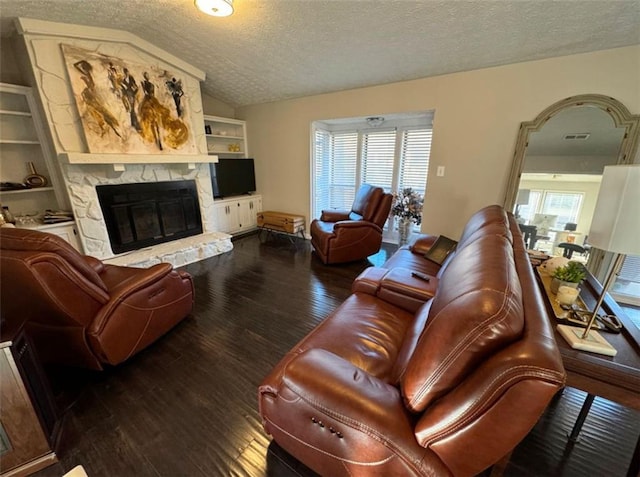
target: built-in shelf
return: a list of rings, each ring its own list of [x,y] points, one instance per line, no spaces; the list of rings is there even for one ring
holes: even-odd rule
[[[39,192],[53,192],[55,188],[51,187],[41,187],[39,188],[32,188],[24,189],[10,190],[0,191],[0,195],[19,194]]]
[[[233,140],[239,140],[244,141],[244,137],[240,136],[217,135],[215,135],[217,134],[206,134],[207,137],[216,138],[226,139]]]

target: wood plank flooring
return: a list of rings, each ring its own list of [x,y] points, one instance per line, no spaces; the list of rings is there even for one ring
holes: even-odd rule
[[[148,349],[122,365],[99,373],[68,369],[52,371],[57,395],[75,399],[66,413],[62,445],[58,453],[60,462],[35,474],[39,477],[58,477],[81,463],[90,477],[123,477],[310,476],[315,475],[271,442],[262,429],[257,409],[257,385],[281,357],[349,295],[352,280],[368,265],[381,265],[396,247],[389,245],[367,261],[338,266],[324,266],[311,252],[309,244],[300,242],[297,248],[278,236],[262,244],[255,234],[234,240],[234,251],[184,267],[195,277],[196,303],[193,315]],[[534,430],[515,450],[504,475],[516,477],[553,476],[625,476],[640,429],[640,413],[597,398],[577,444],[567,447],[567,437],[584,398],[583,392],[568,388],[551,405]]]

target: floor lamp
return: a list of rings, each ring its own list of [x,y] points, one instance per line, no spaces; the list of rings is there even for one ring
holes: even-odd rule
[[[640,255],[640,164],[636,165],[625,165],[605,166],[604,172],[588,237],[590,246],[615,254],[614,264],[608,273],[601,292],[586,329],[562,325],[558,325],[558,330],[573,348],[613,356],[618,352],[596,331],[592,328],[607,292],[614,280],[626,255]]]

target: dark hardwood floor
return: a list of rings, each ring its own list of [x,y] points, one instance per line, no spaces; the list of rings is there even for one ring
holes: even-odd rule
[[[54,387],[59,398],[73,398],[65,417],[63,441],[58,453],[60,462],[35,474],[39,477],[58,477],[81,463],[90,477],[200,476],[309,476],[314,475],[272,443],[262,429],[257,409],[257,385],[284,354],[349,295],[352,280],[367,266],[381,264],[396,248],[390,244],[368,261],[339,266],[324,266],[311,252],[308,242],[295,247],[279,236],[262,245],[255,234],[234,240],[234,251],[185,267],[195,277],[196,305],[193,314],[161,340],[123,365],[98,373],[67,369],[53,371]],[[535,428],[515,450],[504,475],[516,477],[551,476],[624,476],[640,431],[640,413],[597,398],[585,423],[579,442],[571,447],[566,439],[585,396],[582,392],[568,388],[554,400]]]

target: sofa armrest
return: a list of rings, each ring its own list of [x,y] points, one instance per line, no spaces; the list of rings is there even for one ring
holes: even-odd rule
[[[345,211],[334,209],[327,210],[322,210],[320,220],[326,222],[336,222],[345,220],[349,220],[349,216],[350,212],[349,211]]]
[[[428,475],[421,467],[423,455],[432,453],[417,443],[413,431],[412,419],[403,404],[399,389],[367,373],[340,357],[328,351],[315,348],[299,354],[285,364],[285,369],[271,375],[259,388],[260,413],[266,430],[280,443],[293,433],[307,446],[332,455],[334,459],[350,461],[356,456],[360,456],[360,465],[384,467],[390,460],[414,471],[407,475]],[[392,472],[385,475],[399,475]]]
[[[414,253],[423,255],[428,251],[435,242],[437,240],[438,236],[426,234],[419,234],[413,242],[411,246],[411,251]]]

